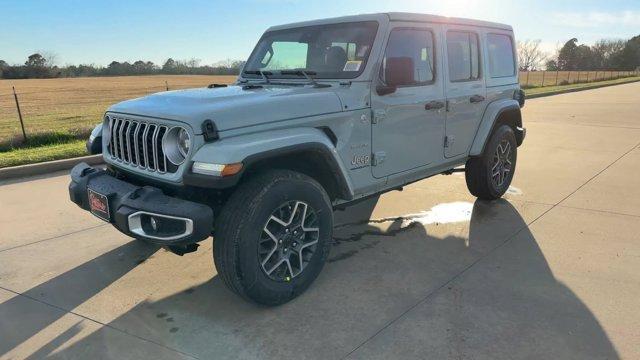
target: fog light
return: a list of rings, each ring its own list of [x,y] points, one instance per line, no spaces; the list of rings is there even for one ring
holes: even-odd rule
[[[153,230],[156,231],[158,230],[158,225],[156,219],[153,217],[151,217],[150,220],[150,224]]]
[[[128,226],[131,233],[141,236],[141,237],[168,241],[183,238],[192,234],[194,225],[193,220],[185,218],[153,213],[142,211],[138,211],[128,216]]]

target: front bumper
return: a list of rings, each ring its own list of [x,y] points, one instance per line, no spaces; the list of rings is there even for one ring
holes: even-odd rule
[[[185,200],[164,195],[160,189],[148,186],[140,187],[115,178],[106,171],[93,168],[84,163],[75,166],[71,172],[71,182],[69,186],[70,199],[84,210],[90,211],[88,195],[88,189],[106,196],[110,213],[109,222],[120,231],[129,236],[142,239],[161,245],[186,245],[202,241],[211,235],[213,228],[213,211],[209,206]],[[152,221],[156,226],[151,227],[143,223]]]

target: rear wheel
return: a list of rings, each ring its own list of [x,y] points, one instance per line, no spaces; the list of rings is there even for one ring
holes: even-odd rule
[[[308,176],[293,171],[277,170],[258,175],[239,186],[224,207],[216,221],[214,236],[214,261],[219,274],[230,289],[241,296],[261,304],[276,305],[289,301],[305,291],[319,274],[327,258],[332,237],[333,217],[330,201],[322,186]]]
[[[517,145],[514,131],[509,125],[502,125],[494,131],[481,156],[470,158],[466,164],[465,176],[467,185],[470,192],[475,196],[481,199],[488,200],[494,200],[499,198],[506,192],[510,185],[515,172],[517,156]]]

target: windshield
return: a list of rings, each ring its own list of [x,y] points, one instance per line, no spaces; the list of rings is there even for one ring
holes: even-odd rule
[[[300,70],[312,74],[315,78],[336,79],[354,78],[360,75],[364,69],[375,38],[378,26],[377,22],[356,22],[313,26],[266,32],[257,45],[244,68],[245,72],[243,76],[250,78],[261,78],[260,71],[272,78],[288,78],[297,76],[290,70]]]

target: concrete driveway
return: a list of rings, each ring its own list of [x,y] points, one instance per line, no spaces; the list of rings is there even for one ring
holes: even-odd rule
[[[517,175],[506,199],[490,203],[477,201],[468,194],[463,175],[438,176],[381,197],[377,204],[369,203],[335,215],[339,222],[330,259],[322,274],[307,293],[290,303],[273,309],[246,303],[225,289],[213,266],[210,239],[198,252],[181,257],[129,239],[67,201],[67,175],[60,174],[3,183],[0,189],[0,358],[201,358],[319,358],[323,359],[458,358],[483,359],[516,358],[587,359],[640,358],[640,83],[636,83],[528,101],[524,115],[529,135],[519,154]],[[371,221],[358,219],[372,208]]]

